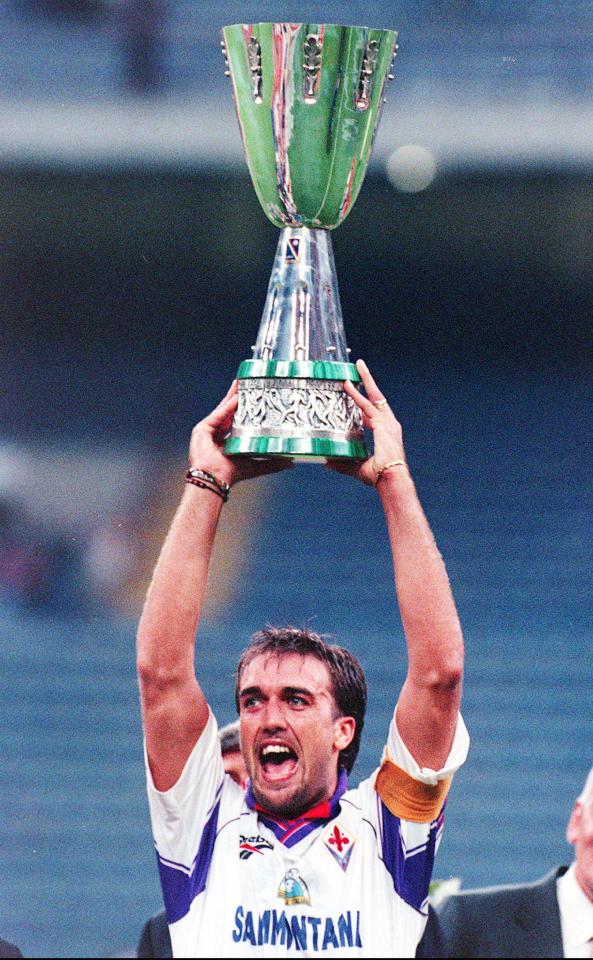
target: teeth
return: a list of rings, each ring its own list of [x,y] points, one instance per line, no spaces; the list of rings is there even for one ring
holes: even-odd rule
[[[290,753],[289,748],[279,745],[269,745],[264,748],[262,752],[262,756],[265,757],[270,754]]]

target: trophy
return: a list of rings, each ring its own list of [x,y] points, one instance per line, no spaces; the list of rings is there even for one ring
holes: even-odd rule
[[[367,459],[361,412],[343,388],[344,380],[361,381],[356,366],[349,361],[330,233],[351,211],[364,178],[396,48],[396,32],[348,25],[277,23],[234,24],[223,29],[221,43],[231,81],[246,159],[255,191],[266,215],[281,230],[263,314],[251,358],[240,363],[238,373],[239,405],[225,447],[226,454],[321,460],[332,458]]]

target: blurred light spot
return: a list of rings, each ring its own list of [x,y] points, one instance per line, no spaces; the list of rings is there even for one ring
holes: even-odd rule
[[[395,150],[387,162],[387,173],[394,186],[402,192],[418,192],[425,189],[432,183],[437,171],[437,165],[434,155],[427,149],[419,145],[409,144]]]

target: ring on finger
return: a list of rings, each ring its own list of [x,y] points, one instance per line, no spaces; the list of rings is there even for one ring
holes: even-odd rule
[[[381,409],[383,407],[387,405],[387,400],[384,398],[373,402],[373,404],[377,409]]]

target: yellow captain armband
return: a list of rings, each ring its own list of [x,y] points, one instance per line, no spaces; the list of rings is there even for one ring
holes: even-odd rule
[[[439,781],[434,785],[426,784],[415,779],[391,761],[385,758],[378,772],[375,784],[375,788],[380,798],[390,812],[401,819],[419,823],[429,823],[437,818],[443,806],[451,784],[451,777]]]

